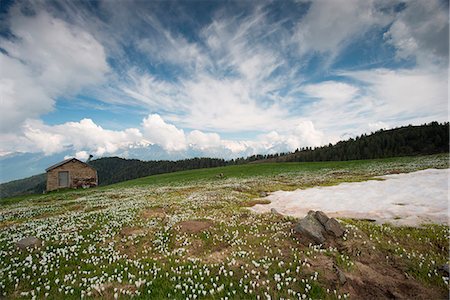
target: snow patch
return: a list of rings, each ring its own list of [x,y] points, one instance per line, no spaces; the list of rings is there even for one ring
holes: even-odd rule
[[[449,224],[448,204],[449,196],[449,181],[450,169],[429,169],[405,174],[386,175],[377,177],[385,180],[371,180],[363,182],[349,183],[343,183],[335,186],[319,187],[289,192],[285,191],[278,191],[270,194],[266,199],[272,202],[266,205],[256,205],[250,209],[259,213],[269,212],[273,207],[282,214],[297,217],[304,217],[309,210],[321,210],[331,217],[339,217],[369,219],[373,219],[380,223],[388,222],[397,225],[415,226],[424,223],[430,223]]]

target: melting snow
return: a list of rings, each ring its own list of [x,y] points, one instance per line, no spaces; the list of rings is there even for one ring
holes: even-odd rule
[[[449,181],[450,169],[429,169],[410,173],[380,176],[384,181],[374,180],[351,183],[343,183],[336,186],[319,187],[289,192],[285,191],[278,191],[270,194],[266,199],[272,202],[266,205],[255,205],[252,210],[260,213],[267,212],[274,208],[282,214],[297,217],[304,217],[309,210],[322,210],[328,215],[334,217],[343,217],[367,219],[373,219],[380,223],[389,222],[393,224],[414,226],[423,223],[431,223],[449,224],[448,204],[449,194]]]

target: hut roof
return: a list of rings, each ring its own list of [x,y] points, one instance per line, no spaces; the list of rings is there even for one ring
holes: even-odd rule
[[[69,158],[51,166],[45,170],[47,172],[58,167],[63,165],[69,162],[76,161],[81,163],[95,170],[97,170],[94,167],[89,164],[86,163],[79,160],[75,158]]]

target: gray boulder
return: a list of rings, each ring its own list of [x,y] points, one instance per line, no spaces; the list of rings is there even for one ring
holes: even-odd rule
[[[329,218],[324,212],[320,211],[316,211],[315,213],[315,217],[324,227],[325,225],[329,219]]]
[[[327,222],[326,222],[324,226],[327,232],[335,236],[335,237],[339,237],[343,236],[345,231],[343,227],[337,220],[333,218],[329,218]]]
[[[314,211],[310,211],[305,218],[301,219],[296,225],[294,229],[297,232],[304,235],[313,241],[318,244],[322,244],[326,241],[324,235],[325,231],[323,225],[316,219]]]
[[[337,220],[333,218],[329,218],[324,212],[320,211],[309,211],[306,217],[299,221],[294,228],[294,232],[295,231],[300,234],[305,236],[317,244],[324,244],[328,239],[332,239],[342,237],[345,232],[344,228]]]
[[[22,250],[25,250],[26,248],[33,247],[38,247],[42,244],[41,240],[35,237],[31,236],[24,238],[16,242],[16,246]]]
[[[267,197],[268,195],[268,193],[264,191],[261,191],[259,194],[260,197]]]

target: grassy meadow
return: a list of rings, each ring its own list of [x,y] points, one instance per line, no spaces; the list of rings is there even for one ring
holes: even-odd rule
[[[282,299],[411,298],[447,298],[449,289],[448,277],[438,268],[449,260],[449,226],[431,224],[416,228],[379,225],[368,221],[347,219],[341,220],[346,229],[344,238],[329,245],[315,246],[305,243],[301,236],[292,231],[297,219],[271,214],[253,214],[247,207],[266,201],[260,196],[268,192],[337,184],[344,182],[367,180],[379,175],[408,172],[429,168],[449,168],[448,154],[428,156],[341,162],[250,164],[179,172],[146,177],[109,186],[85,190],[72,190],[0,200],[0,296],[9,299],[220,299]],[[14,243],[27,236],[35,236],[44,242],[37,249],[19,250]]]

